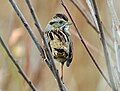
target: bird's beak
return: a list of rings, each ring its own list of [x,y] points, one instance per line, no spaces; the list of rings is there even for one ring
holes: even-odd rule
[[[67,25],[72,25],[72,22],[68,22]]]

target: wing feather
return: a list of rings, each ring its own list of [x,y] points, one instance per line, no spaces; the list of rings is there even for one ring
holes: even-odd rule
[[[72,42],[70,33],[69,33],[65,31],[64,32],[64,33],[67,37],[68,42],[69,46],[69,52],[68,50],[69,55],[68,53],[68,58],[66,64],[67,67],[69,67],[72,61],[73,57],[73,42]]]

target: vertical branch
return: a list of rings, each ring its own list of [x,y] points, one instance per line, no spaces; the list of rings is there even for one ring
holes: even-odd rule
[[[43,39],[44,44],[46,48],[45,47],[46,54],[51,64],[53,74],[54,74],[59,86],[60,90],[62,91],[66,91],[66,88],[62,82],[59,76],[59,74],[54,62],[53,58],[51,54],[52,54],[49,48],[47,41],[48,40],[44,38],[46,38],[46,36],[44,36],[44,33],[40,23],[35,12],[32,4],[30,0],[25,0],[27,4],[33,19],[38,30],[40,34],[42,39]]]
[[[113,38],[114,44],[113,43],[114,47],[115,54],[116,64],[114,66],[114,70],[113,68],[114,74],[114,79],[115,77],[114,81],[115,79],[116,88],[119,89],[120,89],[120,61],[119,54],[120,56],[119,51],[119,45],[120,33],[119,29],[120,31],[119,25],[120,27],[120,22],[116,12],[115,9],[114,3],[113,0],[107,0],[108,7],[111,15],[112,17],[112,29],[111,29],[113,34]]]
[[[118,46],[119,44],[118,43],[119,39],[117,38],[120,38],[120,33],[119,29],[120,31],[119,25],[120,27],[120,22],[118,18],[117,14],[114,7],[113,0],[107,0],[107,2],[110,13],[112,17],[112,26],[113,30],[112,28],[113,32],[112,30],[113,34],[114,42],[114,46],[116,58],[118,71],[120,72],[120,63],[119,59],[120,61],[118,51]]]
[[[97,30],[99,31],[99,29],[98,24],[96,19],[94,10],[90,1],[91,0],[86,0],[86,2],[88,6],[93,19],[95,25]]]
[[[0,35],[0,42],[3,47],[5,50],[7,54],[11,59],[11,60],[14,64],[18,70],[18,71],[27,83],[31,88],[33,91],[37,91],[34,85],[33,84],[26,75],[23,70],[18,64],[17,62],[12,55],[12,54],[5,44],[2,38],[1,37]]]
[[[45,38],[44,33],[41,27],[39,22],[38,21],[32,6],[29,1],[29,0],[25,2],[28,2],[29,9],[32,11],[31,13],[33,17],[34,21],[35,19],[35,24],[38,29],[41,36],[43,40],[45,47],[46,56],[45,57],[44,51],[38,42],[38,41],[35,36],[35,34],[33,34],[31,27],[30,27],[22,13],[18,7],[14,0],[9,0],[15,11],[21,20],[23,24],[32,38],[39,51],[41,55],[45,60],[45,61],[55,77],[55,78],[57,81],[60,91],[66,91],[66,88],[62,82],[59,76],[58,71],[54,63],[50,50],[48,46],[48,44]],[[48,58],[48,60],[46,59]],[[47,58],[46,57],[47,55]]]
[[[90,10],[89,8],[89,12],[82,3],[83,2],[79,1],[80,3],[80,4],[75,0],[70,0],[80,12],[86,20],[89,25],[94,29],[97,34],[99,34],[99,30],[98,32],[95,21],[97,19],[93,18],[96,16],[92,15],[91,9],[92,11],[92,7]],[[105,28],[105,32],[107,35],[111,40],[112,42],[111,36],[106,30]],[[87,4],[90,9],[91,5],[88,3]],[[89,0],[87,0],[88,1],[89,3]]]
[[[26,28],[29,34],[32,38],[34,42],[41,54],[42,58],[45,58],[44,51],[38,41],[36,36],[35,35],[32,31],[31,27],[30,26],[21,12],[16,4],[14,0],[9,0],[14,9],[19,17]]]
[[[110,87],[111,87],[111,85],[106,77],[98,65],[97,61],[95,59],[87,46],[84,40],[84,39],[81,34],[73,19],[69,11],[63,1],[64,0],[61,0],[61,3],[64,8],[69,16],[71,20],[72,21],[76,31],[77,32],[80,39],[80,40],[88,53],[93,62],[97,68],[100,73],[103,77]]]
[[[92,0],[93,5],[96,19],[98,24],[99,29],[101,38],[101,40],[103,47],[106,60],[107,67],[108,71],[108,73],[110,80],[111,86],[113,90],[113,91],[117,91],[115,85],[112,72],[112,68],[110,63],[109,54],[107,49],[107,45],[106,45],[104,33],[102,27],[100,18],[99,14],[95,0]]]
[[[97,33],[99,34],[99,32],[96,27],[94,23],[91,15],[89,11],[87,11],[87,10],[82,3],[81,1],[79,5],[78,2],[75,0],[71,0],[71,1],[81,13],[84,17],[88,23],[89,25],[90,23],[90,25],[96,32]]]
[[[44,37],[44,33],[42,28],[38,20],[38,18],[34,10],[33,6],[29,0],[25,0],[27,5],[28,5],[28,7],[31,13],[33,19],[35,23],[35,25],[37,28],[42,38]]]

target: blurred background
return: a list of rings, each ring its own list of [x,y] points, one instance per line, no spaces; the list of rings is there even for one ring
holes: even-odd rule
[[[23,25],[16,14],[8,0],[0,0],[0,34],[11,51],[19,64],[23,69],[27,75],[31,80],[35,86],[38,90],[39,91],[58,91],[59,89],[55,80],[54,77],[44,61],[42,59],[35,45],[31,39]],[[65,65],[64,67],[64,82],[69,91],[111,91],[111,89],[100,74],[99,72],[93,63],[86,50],[80,41],[73,25],[71,27],[70,31],[72,35],[72,39],[74,43],[74,49],[73,47],[74,52],[73,61],[70,67],[68,69]],[[104,54],[101,43],[99,35],[95,32],[93,28],[88,24],[83,16],[70,0],[64,0],[66,5],[69,9],[72,16],[76,23],[90,50],[91,51],[102,70],[108,78],[104,56]],[[0,91],[31,91],[29,87],[22,77],[18,72],[18,71],[10,59],[1,45],[0,46]],[[39,19],[43,29],[44,29],[47,24],[51,18],[53,16],[57,13],[63,13],[67,15],[64,9],[60,3],[60,0],[31,0]],[[111,35],[111,30],[110,32],[111,24],[111,18],[107,4],[106,0],[96,0],[100,13],[103,24],[104,24],[109,35]],[[40,36],[35,26],[26,4],[24,0],[16,0],[23,13],[31,26],[39,41],[42,44]],[[85,1],[87,0],[76,0],[79,4],[83,4],[86,10],[88,10],[88,7]],[[119,0],[116,0],[115,5],[116,3],[116,10],[118,14],[119,15],[120,15],[120,11]],[[56,63],[57,68],[60,69],[60,64]]]

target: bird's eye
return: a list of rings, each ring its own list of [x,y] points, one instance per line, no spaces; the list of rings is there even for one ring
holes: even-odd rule
[[[50,25],[52,25],[57,22],[50,22]]]
[[[64,22],[62,21],[58,22],[61,24]]]

